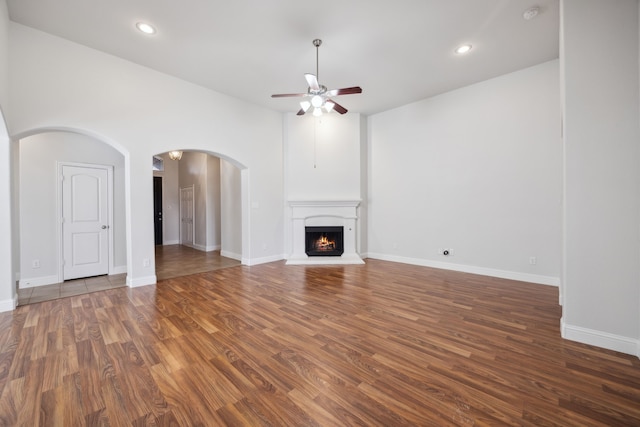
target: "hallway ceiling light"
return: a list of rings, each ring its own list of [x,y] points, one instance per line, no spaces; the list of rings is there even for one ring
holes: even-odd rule
[[[172,160],[180,160],[182,156],[183,152],[181,151],[170,151],[169,154],[169,158]]]
[[[472,49],[472,45],[470,44],[463,44],[455,49],[455,53],[458,54],[463,54],[467,53]]]
[[[147,23],[142,22],[138,22],[137,24],[136,22],[136,28],[140,31],[146,34],[150,35],[155,34],[156,30],[153,26]]]

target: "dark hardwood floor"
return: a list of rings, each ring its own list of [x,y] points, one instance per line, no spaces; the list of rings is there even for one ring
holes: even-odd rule
[[[14,312],[0,314],[0,425],[15,426],[148,426],[355,426],[460,426],[475,425],[640,426],[640,361],[635,357],[563,340],[559,334],[560,309],[557,288],[367,259],[365,266],[287,266],[281,261],[252,267],[238,266],[158,282],[155,286],[113,289],[18,307]]]

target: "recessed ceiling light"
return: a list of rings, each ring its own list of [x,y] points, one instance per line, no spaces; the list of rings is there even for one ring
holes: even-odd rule
[[[151,25],[147,23],[142,22],[138,22],[137,24],[136,22],[136,28],[140,31],[146,34],[150,35],[155,33],[156,29]]]
[[[455,53],[458,54],[463,54],[467,53],[472,49],[472,45],[468,44],[463,44],[455,49]]]

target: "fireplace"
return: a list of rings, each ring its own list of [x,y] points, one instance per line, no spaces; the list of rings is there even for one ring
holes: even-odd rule
[[[305,229],[305,251],[308,256],[341,256],[344,251],[344,245],[343,241],[344,227],[340,226],[307,226]]]
[[[357,225],[359,200],[290,200],[291,214],[290,221],[291,251],[287,261],[287,265],[321,265],[344,264],[365,264],[356,251],[357,243]],[[307,234],[311,232],[318,232],[322,234],[315,237],[316,242],[320,237],[320,252],[313,246],[309,247]],[[340,235],[334,237],[326,234],[323,239],[322,233],[328,234],[336,232]]]

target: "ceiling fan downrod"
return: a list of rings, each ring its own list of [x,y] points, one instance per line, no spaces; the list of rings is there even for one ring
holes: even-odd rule
[[[316,48],[316,77],[318,80],[319,82],[319,47],[321,46],[322,42],[322,40],[320,39],[314,39],[313,42],[313,44]]]

